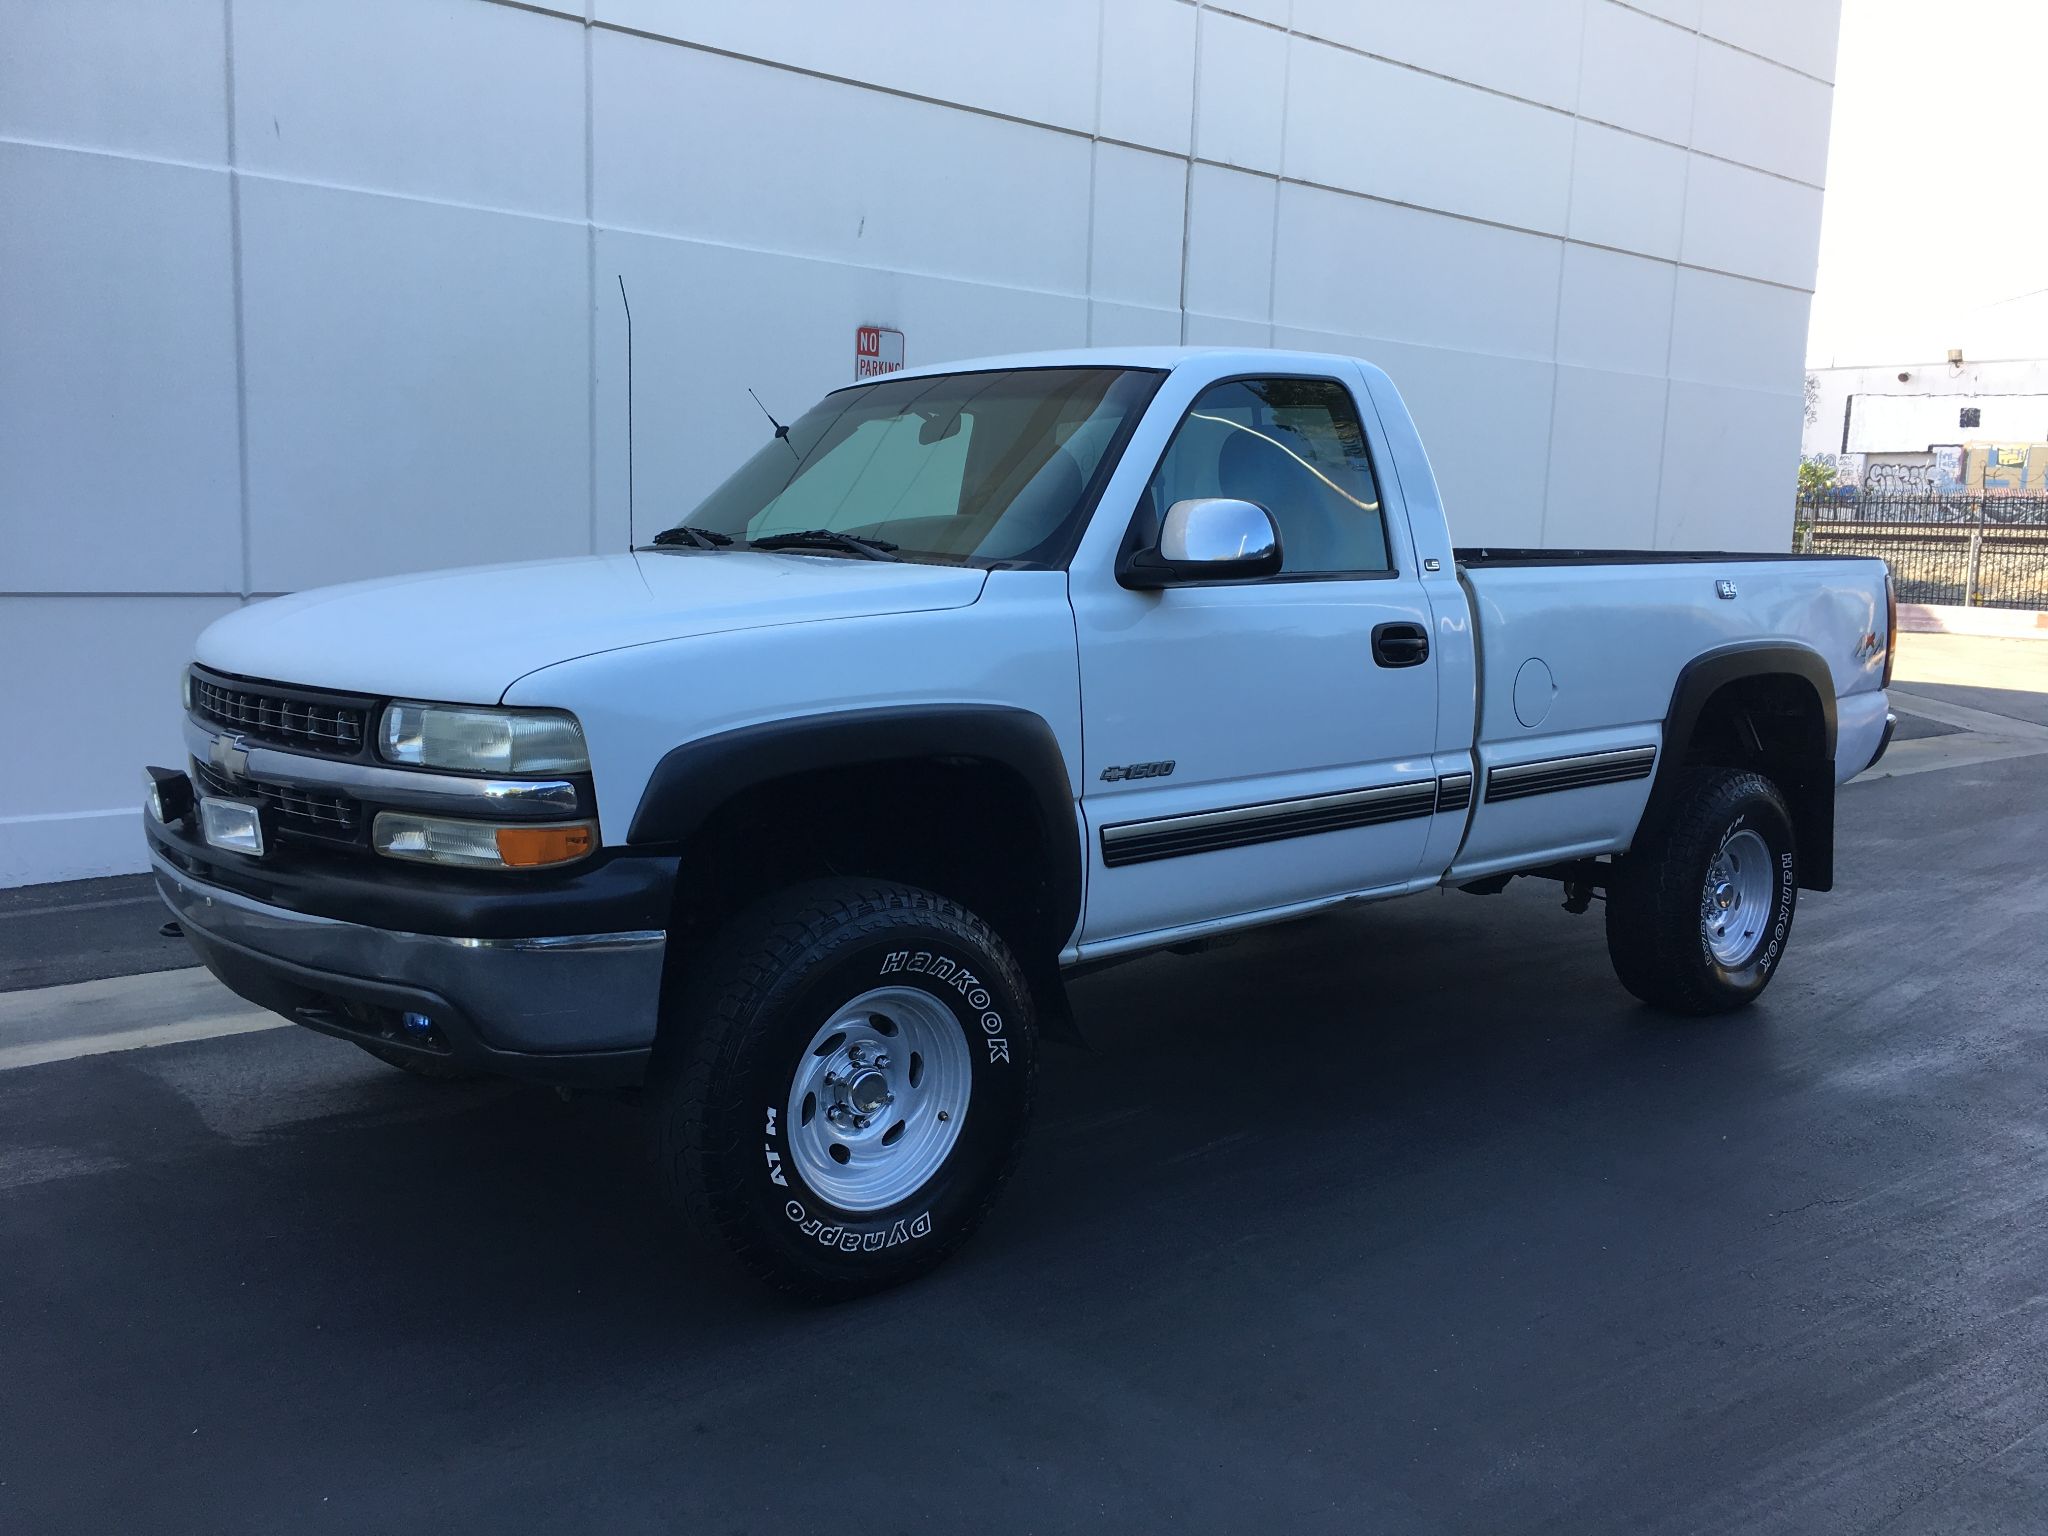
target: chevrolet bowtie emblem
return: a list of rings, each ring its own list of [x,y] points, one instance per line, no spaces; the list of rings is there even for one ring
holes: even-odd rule
[[[222,735],[214,737],[208,751],[209,760],[216,769],[232,777],[243,777],[247,771],[250,756],[238,739]]]

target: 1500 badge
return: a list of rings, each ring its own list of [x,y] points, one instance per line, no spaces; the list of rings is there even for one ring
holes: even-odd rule
[[[1170,776],[1174,772],[1176,764],[1174,759],[1125,765],[1114,765],[1104,768],[1099,776],[1102,781],[1110,783]]]

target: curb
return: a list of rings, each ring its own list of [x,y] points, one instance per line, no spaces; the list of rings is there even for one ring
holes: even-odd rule
[[[1946,633],[2011,638],[2048,639],[2048,613],[2044,611],[1901,603],[1897,606],[1899,630],[1906,633]]]

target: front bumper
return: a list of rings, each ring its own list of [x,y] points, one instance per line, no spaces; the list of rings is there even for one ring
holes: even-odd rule
[[[201,876],[161,826],[150,827],[156,885],[203,962],[226,986],[245,998],[316,1030],[387,1049],[422,1053],[479,1070],[567,1085],[623,1087],[642,1080],[658,1019],[667,935],[659,928],[564,934],[520,934],[478,937],[381,927],[265,902]]]

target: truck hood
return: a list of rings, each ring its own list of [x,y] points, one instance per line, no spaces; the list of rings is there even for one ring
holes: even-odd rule
[[[649,643],[759,627],[954,608],[975,602],[987,578],[982,569],[754,551],[675,551],[579,557],[426,573],[317,589],[252,605],[220,619],[201,633],[196,660],[219,671],[319,688],[466,703],[495,703],[516,679],[537,669],[590,654]]]

